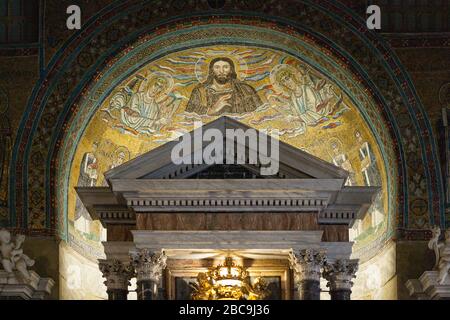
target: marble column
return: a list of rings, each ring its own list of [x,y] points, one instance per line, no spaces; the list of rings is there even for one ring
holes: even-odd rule
[[[330,291],[331,300],[350,300],[351,296],[351,289],[353,285],[352,279],[356,277],[356,273],[358,269],[358,260],[339,259],[331,263],[331,262],[325,263],[323,272],[323,276],[328,282],[327,286]]]
[[[298,298],[301,300],[320,300],[320,286],[321,268],[323,267],[325,260],[325,254],[323,251],[312,249],[303,249],[305,250],[292,251],[289,256],[290,266],[294,273],[294,280],[298,290]]]
[[[100,270],[103,274],[103,276],[106,280],[104,283],[107,288],[108,300],[127,300],[128,292],[128,288],[130,284],[130,280],[134,274],[132,265],[125,264],[118,260],[99,260],[99,266]]]
[[[163,271],[166,267],[167,257],[163,251],[158,252],[154,252],[147,249],[143,249],[130,253],[132,264],[135,268],[137,284],[137,296],[138,300],[156,300],[158,297],[158,290],[161,280]]]

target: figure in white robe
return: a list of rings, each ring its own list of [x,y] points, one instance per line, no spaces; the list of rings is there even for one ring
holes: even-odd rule
[[[362,232],[363,231],[362,220],[359,219],[355,221],[353,227],[349,229],[349,241],[354,241]]]
[[[84,154],[81,164],[80,169],[80,173],[78,181],[77,186],[87,187],[91,187],[96,186],[98,179],[98,166],[97,159],[94,153],[96,151],[97,145],[95,142],[93,145],[94,152],[89,152]],[[84,206],[77,194],[76,199],[75,212],[74,225],[77,230],[83,234],[89,234],[91,231],[91,227],[92,219],[89,214],[87,210]]]
[[[158,121],[160,120],[160,103],[159,101],[160,95],[164,90],[167,85],[167,80],[161,77],[156,79],[148,85],[146,92],[140,92],[133,94],[126,107],[121,109],[121,122],[138,133],[150,134],[154,132],[157,128]]]
[[[348,186],[356,186],[355,172],[351,163],[346,154],[341,152],[337,142],[332,142],[331,145],[333,152],[332,160],[335,165],[349,172],[349,176],[346,182],[347,187]]]
[[[323,79],[318,85],[317,90],[318,99],[317,112],[325,116],[331,113],[341,105],[342,100],[342,96],[337,97],[332,85],[328,83]]]
[[[310,125],[312,126],[316,125],[319,120],[323,118],[323,116],[315,111],[315,107],[317,102],[316,96],[310,86],[302,85],[297,88],[297,90],[291,93],[291,106],[293,110],[303,121],[306,125]]]
[[[272,70],[271,80],[274,86],[290,98],[286,101],[292,114],[299,120],[303,130],[301,131],[306,131],[306,126],[315,126],[325,115],[322,113],[317,112],[317,107],[320,102],[319,97],[313,87],[313,84],[307,73],[302,77],[293,67],[286,65],[279,65]]]
[[[363,140],[361,133],[359,131],[355,131],[355,136],[357,141],[359,145],[359,157],[361,161],[361,170],[366,186],[381,186],[381,178],[378,169],[377,170],[376,158],[369,143]],[[382,199],[381,196],[381,191],[375,199],[373,204],[369,211],[371,217],[371,221],[372,227],[375,227],[382,223],[384,219]]]
[[[142,77],[142,83],[136,93],[127,87],[115,94],[111,99],[109,108],[102,109],[106,112],[115,120],[113,113],[116,109],[120,111],[120,124],[116,126],[135,135],[141,134],[145,134],[149,135],[161,129],[163,125],[167,124],[179,105],[179,97],[169,96],[174,84],[172,77],[166,73],[158,72],[146,78]],[[166,110],[174,106],[173,110]],[[167,116],[163,117],[165,110]],[[133,85],[133,88],[137,87]]]
[[[128,108],[122,109],[121,112],[122,122],[131,128],[141,133],[153,133],[153,124],[158,120],[160,111],[158,103],[154,99],[150,98],[146,99],[145,94],[141,93],[136,93],[132,98],[129,104]]]
[[[359,131],[355,131],[355,136],[359,145],[359,157],[361,161],[361,170],[364,177],[365,183],[368,186],[381,186],[381,181],[377,167],[375,154],[372,151],[370,144],[366,141],[364,141]]]

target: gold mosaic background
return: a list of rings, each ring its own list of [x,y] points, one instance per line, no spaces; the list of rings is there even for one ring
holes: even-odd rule
[[[153,62],[137,72],[120,84],[103,103],[94,116],[78,146],[71,169],[68,202],[69,233],[71,241],[77,242],[84,251],[92,247],[96,251],[101,250],[100,241],[101,227],[99,222],[74,221],[76,217],[82,216],[73,187],[87,183],[98,186],[105,185],[103,173],[114,167],[153,149],[193,129],[194,121],[209,122],[224,114],[206,115],[184,112],[194,89],[207,79],[210,60],[223,56],[232,60],[236,70],[238,83],[244,83],[253,87],[263,104],[253,112],[227,115],[257,129],[279,129],[281,140],[325,160],[339,165],[351,172],[353,185],[367,185],[362,168],[361,149],[368,145],[375,161],[372,165],[383,187],[381,200],[370,211],[382,211],[377,215],[383,218],[375,226],[369,213],[363,222],[356,240],[360,244],[369,242],[385,231],[387,206],[386,173],[378,146],[357,109],[346,95],[324,76],[297,59],[280,52],[263,48],[231,46],[218,46],[191,49],[171,54]],[[302,108],[301,101],[296,103],[292,93],[280,81],[287,74],[303,95],[312,97],[313,109],[307,109],[308,117],[295,111]],[[146,94],[148,89],[156,91],[152,98]],[[320,115],[320,120],[310,120],[315,115]]]

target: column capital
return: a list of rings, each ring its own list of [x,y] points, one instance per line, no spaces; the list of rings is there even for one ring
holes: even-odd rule
[[[294,272],[296,279],[307,280],[320,280],[320,270],[323,266],[326,260],[326,256],[325,251],[316,249],[303,249],[301,250],[293,250],[289,253],[289,257],[290,265]]]
[[[298,289],[298,296],[300,300],[320,300],[320,283],[321,269],[326,260],[325,251],[316,249],[304,249],[300,250],[292,250],[289,254],[290,265],[293,270],[294,278],[295,283]]]
[[[163,271],[166,267],[167,257],[164,251],[156,252],[144,248],[136,251],[130,252],[131,262],[132,266],[134,266],[136,273],[137,281],[150,281],[156,283],[160,281]]]
[[[330,263],[330,262],[325,263],[323,272],[323,276],[328,282],[327,286],[333,291],[340,290],[351,290],[353,284],[352,279],[356,277],[356,273],[358,270],[358,266],[359,260],[353,259],[339,259],[335,261]]]
[[[108,290],[124,290],[128,291],[129,281],[134,275],[133,267],[129,264],[125,264],[117,259],[113,259],[111,260],[99,260],[99,268],[103,275],[106,280],[104,283]]]

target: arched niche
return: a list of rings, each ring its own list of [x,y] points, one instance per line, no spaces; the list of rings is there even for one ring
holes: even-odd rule
[[[105,185],[102,173],[177,137],[183,133],[192,130],[195,121],[211,122],[221,114],[213,116],[186,112],[186,108],[195,87],[207,80],[210,62],[215,58],[224,57],[232,60],[239,82],[252,86],[264,105],[256,111],[232,115],[238,120],[257,129],[269,130],[278,129],[281,140],[350,171],[349,185],[382,185],[382,191],[366,220],[355,228],[356,251],[376,242],[382,243],[388,238],[392,228],[398,190],[395,179],[397,175],[396,152],[388,126],[378,111],[380,106],[367,91],[359,78],[328,50],[298,33],[287,34],[283,28],[269,28],[265,25],[255,26],[244,24],[238,25],[221,22],[185,27],[159,35],[149,34],[120,52],[108,62],[106,68],[92,81],[77,104],[77,111],[67,129],[66,139],[62,143],[57,160],[57,210],[62,222],[59,227],[63,235],[86,255],[90,252],[97,256],[101,254],[99,222],[85,222],[81,216],[87,216],[75,194],[74,187],[78,185]],[[146,99],[145,93],[158,79],[165,84],[154,104],[160,111],[154,123],[145,120],[145,107],[139,99]],[[302,98],[294,99],[293,92],[281,84],[282,77],[288,75],[310,100],[310,108],[299,117],[298,110],[306,107]],[[120,107],[120,100],[127,100],[137,98],[134,107],[124,102]],[[91,179],[85,179],[90,173]]]
[[[69,240],[67,217],[68,178],[76,148],[69,145],[81,138],[87,125],[104,99],[124,80],[123,75],[130,74],[149,62],[149,54],[129,60],[137,50],[152,40],[198,27],[229,25],[237,30],[243,26],[256,32],[252,36],[244,37],[247,41],[257,35],[279,33],[283,35],[278,42],[271,40],[265,43],[231,42],[235,45],[250,45],[278,50],[289,54],[306,63],[342,90],[356,90],[346,93],[364,120],[368,129],[376,140],[388,172],[384,178],[390,181],[392,202],[388,202],[390,218],[385,234],[365,244],[367,256],[373,255],[382,244],[399,230],[410,229],[421,230],[434,223],[443,223],[442,183],[439,171],[435,142],[430,124],[412,84],[392,50],[373,32],[366,31],[362,20],[340,3],[296,1],[282,1],[275,6],[270,3],[250,8],[243,3],[227,3],[225,8],[233,8],[233,12],[216,12],[213,18],[206,3],[178,5],[171,3],[155,11],[155,3],[130,1],[106,7],[86,22],[82,31],[76,33],[57,51],[34,89],[20,126],[14,148],[10,176],[10,227],[29,230],[32,234],[53,235],[57,230],[62,239]],[[126,61],[132,61],[116,74],[115,84],[91,90],[109,71]],[[293,47],[290,52],[280,47],[300,36],[299,42],[316,49],[302,50],[302,46]],[[220,26],[213,38],[227,38],[228,34],[222,33]],[[99,103],[85,109],[85,100],[93,100]],[[334,67],[326,69],[325,65],[334,60]],[[420,183],[413,183],[413,176],[419,176]],[[208,38],[204,38],[203,46],[208,45]],[[168,41],[167,46],[181,43]],[[344,71],[348,73],[350,81],[343,75]],[[308,56],[313,52],[318,60]],[[167,53],[162,50],[161,57]]]

